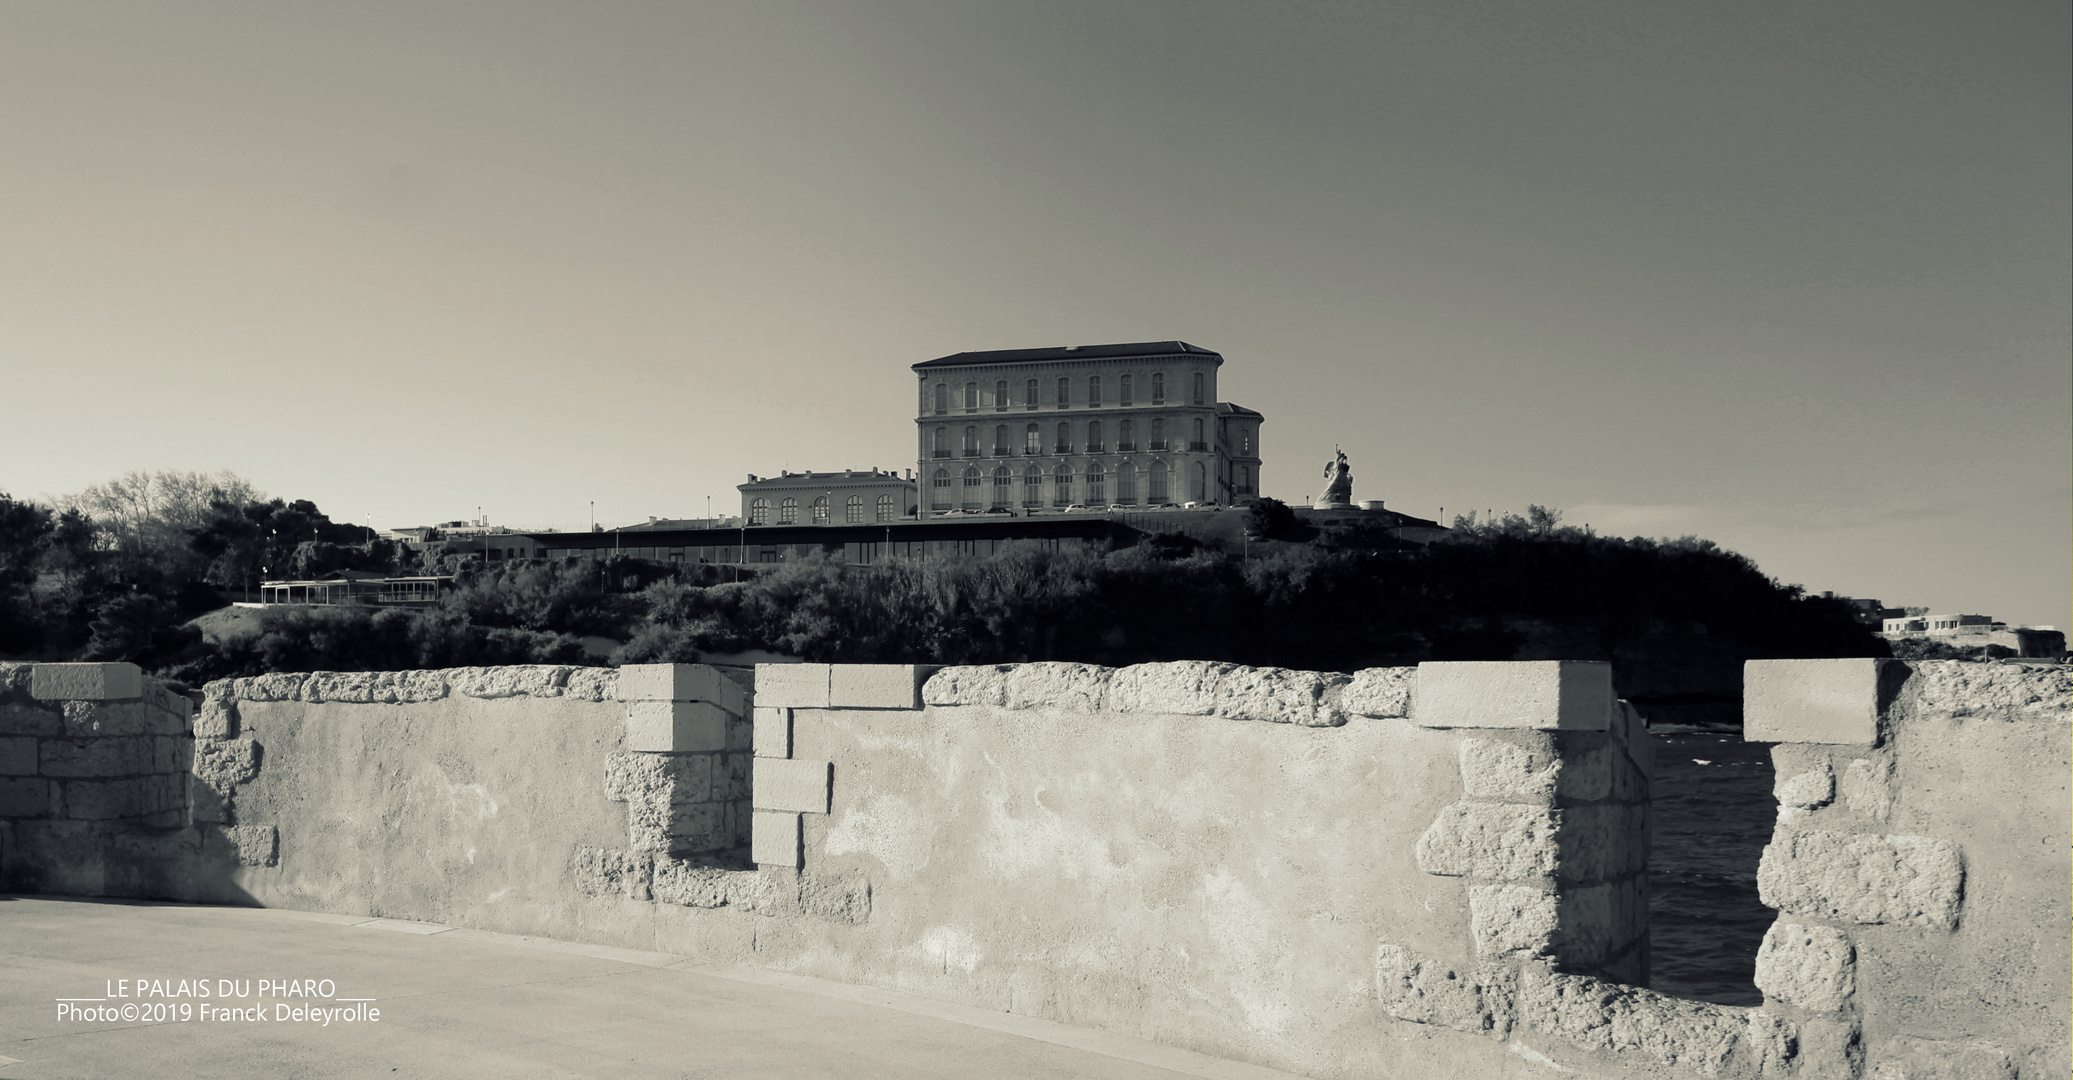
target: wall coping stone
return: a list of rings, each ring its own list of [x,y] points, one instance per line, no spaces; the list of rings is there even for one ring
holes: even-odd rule
[[[1610,665],[1600,661],[1467,661],[1419,663],[1416,702],[1410,719],[1422,726],[1436,728],[1494,728],[1604,731],[1609,727],[1615,704]]]
[[[29,690],[30,697],[47,701],[104,701],[137,699],[144,695],[143,673],[137,665],[124,662],[111,663],[36,663],[31,670]]]
[[[1744,663],[1744,741],[1874,745],[1878,742],[1879,682],[1884,661],[1874,658],[1837,658],[1831,659],[1751,660]]]
[[[435,701],[452,695],[488,699],[515,697],[568,698],[589,701],[609,701],[617,696],[618,669],[559,665],[515,665],[378,672],[285,672],[213,681],[202,688],[204,700],[262,702],[405,703]]]

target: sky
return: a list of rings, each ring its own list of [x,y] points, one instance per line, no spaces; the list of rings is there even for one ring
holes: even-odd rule
[[[1263,492],[1292,502],[1314,493],[1336,445],[1351,459],[1356,496],[1427,518],[1546,505],[1604,534],[1708,537],[1807,589],[2063,627],[2073,620],[2073,87],[2068,5],[2060,2],[1531,3],[969,2],[588,3],[5,4],[0,20],[0,492],[53,499],[132,470],[232,470],[275,496],[312,499],[335,518],[390,527],[476,517],[531,527],[735,511],[747,473],[913,466],[913,363],[960,351],[1178,338],[1223,353],[1222,396],[1262,412]]]

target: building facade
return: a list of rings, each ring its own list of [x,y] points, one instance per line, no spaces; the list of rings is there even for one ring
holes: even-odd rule
[[[911,520],[916,516],[916,484],[911,478],[903,478],[896,472],[874,468],[867,471],[847,470],[840,472],[785,472],[777,477],[748,476],[748,482],[738,486],[742,500],[742,520],[746,526],[888,524]]]
[[[1225,504],[1258,492],[1261,413],[1217,400],[1221,355],[1183,342],[1157,342],[960,353],[913,365],[919,383],[916,474],[922,512],[1046,511],[1183,504]]]

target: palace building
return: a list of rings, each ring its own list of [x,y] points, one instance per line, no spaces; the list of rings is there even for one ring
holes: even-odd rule
[[[1132,507],[1172,504],[1226,505],[1258,493],[1262,413],[1217,400],[1221,355],[1183,342],[1156,342],[959,353],[913,365],[919,381],[917,493],[922,512]]]
[[[917,515],[914,480],[899,476],[897,470],[882,471],[874,467],[869,470],[845,470],[841,472],[783,472],[779,477],[748,476],[748,482],[737,486],[742,498],[742,519],[748,525],[839,525],[886,524],[911,520]]]

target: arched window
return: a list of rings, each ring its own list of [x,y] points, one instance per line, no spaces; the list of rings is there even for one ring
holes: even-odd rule
[[[1071,494],[1072,482],[1071,468],[1067,465],[1061,464],[1053,471],[1053,505],[1057,507],[1069,506],[1072,502]]]
[[[1165,394],[1163,373],[1153,373],[1152,378],[1152,405],[1164,405]]]
[[[1059,423],[1057,427],[1057,441],[1055,449],[1058,454],[1068,454],[1072,452],[1071,423]]]
[[[1026,396],[1025,408],[1032,410],[1039,408],[1039,381],[1033,378],[1027,380],[1025,392]]]
[[[1070,378],[1062,377],[1057,380],[1057,406],[1062,409],[1071,407]]]
[[[1151,422],[1150,449],[1156,451],[1162,451],[1166,449],[1164,428],[1166,423],[1163,418],[1154,418]]]
[[[793,524],[797,523],[798,500],[794,497],[786,497],[780,502],[778,524],[782,525]]]
[[[938,468],[933,475],[932,482],[931,509],[936,510],[948,510],[951,506],[951,479],[947,469]]]
[[[965,401],[964,407],[968,412],[977,410],[979,403],[978,386],[976,382],[968,382],[965,387],[964,395]]]
[[[1168,469],[1164,461],[1154,461],[1149,470],[1148,492],[1147,499],[1150,504],[1157,505],[1170,501]]]
[[[1123,505],[1134,505],[1136,501],[1136,471],[1133,465],[1127,461],[1118,465],[1116,471],[1116,502]]]
[[[964,474],[963,509],[975,510],[980,508],[983,484],[983,478],[978,468],[967,468]]]
[[[1204,405],[1205,395],[1205,374],[1198,372],[1193,374],[1192,385],[1192,403],[1196,405]]]
[[[1009,440],[1009,430],[1007,425],[996,425],[993,452],[995,456],[1007,456],[1011,451]]]
[[[1042,505],[1043,472],[1040,466],[1032,464],[1024,470],[1022,504],[1026,508],[1036,508]]]
[[[1128,374],[1120,375],[1119,400],[1121,406],[1130,406],[1132,402],[1132,376]]]
[[[949,409],[947,384],[940,382],[935,385],[934,396],[934,413],[939,414],[946,414]]]
[[[1087,403],[1089,407],[1097,407],[1101,405],[1101,380],[1099,376],[1090,376],[1088,382],[1088,388]]]
[[[994,469],[991,500],[991,507],[1004,508],[1012,506],[1012,473],[1009,467],[1002,465]]]
[[[1236,468],[1236,475],[1234,487],[1234,494],[1253,494],[1249,467],[1241,465]]]
[[[892,522],[895,517],[895,505],[893,496],[889,494],[880,494],[876,500],[876,522]]]
[[[759,497],[751,500],[749,508],[748,525],[763,525],[767,524],[769,513],[769,504],[767,499]]]
[[[948,427],[938,427],[935,431],[933,457],[940,458],[950,457],[950,450],[948,442]]]
[[[1102,442],[1103,432],[1101,422],[1092,420],[1088,425],[1087,444],[1087,453],[1104,453]]]
[[[1207,502],[1209,498],[1207,476],[1205,465],[1199,461],[1193,464],[1193,479],[1191,499],[1198,503]]]
[[[811,519],[813,524],[820,525],[828,524],[830,520],[830,506],[828,496],[819,496],[814,498],[811,508]]]
[[[845,509],[845,522],[851,524],[862,523],[864,519],[864,504],[862,495],[851,495],[846,498]]]
[[[978,435],[978,428],[974,426],[967,426],[964,431],[963,455],[968,457],[977,456],[979,452]]]
[[[1201,418],[1194,418],[1193,423],[1193,437],[1189,448],[1194,451],[1201,451],[1206,449],[1205,434],[1205,421]]]
[[[1119,440],[1117,446],[1118,452],[1125,453],[1133,452],[1136,448],[1134,444],[1134,422],[1128,419],[1120,421]]]
[[[1099,461],[1090,464],[1086,474],[1087,502],[1091,505],[1097,506],[1105,504],[1107,500],[1104,468]]]
[[[1039,424],[1031,423],[1026,426],[1024,452],[1028,455],[1036,455],[1041,453],[1041,437]]]

